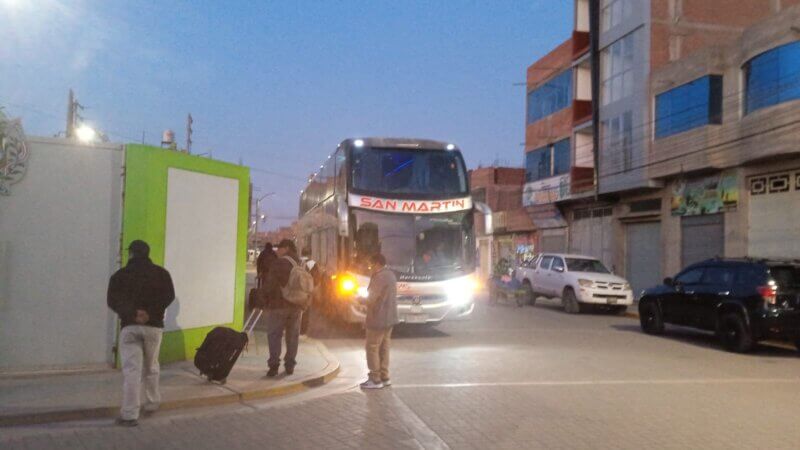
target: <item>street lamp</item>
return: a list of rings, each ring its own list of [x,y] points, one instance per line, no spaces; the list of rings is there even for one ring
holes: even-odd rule
[[[256,220],[253,221],[254,232],[253,236],[254,246],[258,238],[258,224],[259,220],[263,222],[266,218],[266,215],[260,213],[260,204],[265,198],[270,196],[275,195],[275,192],[269,192],[256,199],[256,207],[255,216]]]
[[[97,139],[98,135],[97,131],[91,127],[85,124],[83,124],[76,129],[75,130],[75,134],[79,141],[85,143],[93,142]]]

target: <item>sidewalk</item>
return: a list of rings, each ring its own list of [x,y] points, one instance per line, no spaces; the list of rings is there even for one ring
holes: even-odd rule
[[[201,377],[191,361],[161,365],[161,376],[162,410],[232,403],[299,392],[331,381],[339,373],[339,362],[321,342],[303,337],[300,343],[295,373],[288,377],[282,374],[275,378],[266,378],[267,341],[264,333],[256,331],[254,340],[250,342],[248,350],[243,353],[229,376],[225,385],[213,384]],[[111,417],[118,416],[121,400],[122,374],[116,370],[107,370],[99,373],[8,377],[0,378],[0,427],[29,424]]]

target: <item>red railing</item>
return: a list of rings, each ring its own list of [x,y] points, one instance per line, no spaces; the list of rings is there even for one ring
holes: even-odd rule
[[[571,167],[570,171],[571,177],[570,186],[571,194],[575,194],[589,192],[594,189],[594,168],[578,167]]]
[[[592,101],[588,100],[574,100],[573,103],[572,114],[573,112],[573,120],[574,126],[592,119]]]
[[[573,60],[577,59],[587,52],[589,51],[590,43],[590,36],[589,32],[581,31],[573,31],[572,38],[573,48],[572,57],[573,55]]]

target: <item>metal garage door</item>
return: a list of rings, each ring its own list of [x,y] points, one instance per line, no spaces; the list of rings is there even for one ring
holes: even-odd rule
[[[800,172],[796,176],[791,178],[786,174],[776,174],[769,176],[753,177],[750,181],[749,226],[748,241],[748,256],[757,257],[785,258],[789,259],[800,258],[800,194],[800,183],[792,187],[790,181],[800,177]]]
[[[612,245],[613,241],[612,220],[612,211],[610,207],[602,208],[588,209],[575,211],[570,228],[570,244],[569,249],[570,253],[581,254],[595,257],[599,259],[611,270],[613,261]]]
[[[659,284],[662,279],[661,258],[662,254],[661,247],[661,222],[634,223],[626,226],[626,277],[633,289],[634,295],[638,295],[642,290]]]
[[[566,239],[565,234],[559,234],[555,235],[550,235],[548,236],[544,235],[540,237],[540,252],[546,252],[561,253],[565,251],[566,245]]]
[[[723,214],[712,214],[714,215],[690,216],[685,216],[681,218],[682,246],[682,267],[707,259],[719,256],[724,256],[724,218]]]

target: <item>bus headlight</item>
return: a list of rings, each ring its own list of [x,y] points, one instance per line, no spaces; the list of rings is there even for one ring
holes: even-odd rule
[[[457,306],[462,306],[468,304],[473,301],[475,293],[479,288],[479,284],[475,278],[470,276],[448,281],[446,286],[447,298],[449,302]]]
[[[353,277],[344,275],[338,278],[338,290],[341,296],[350,295],[358,291],[359,287],[356,281]]]

